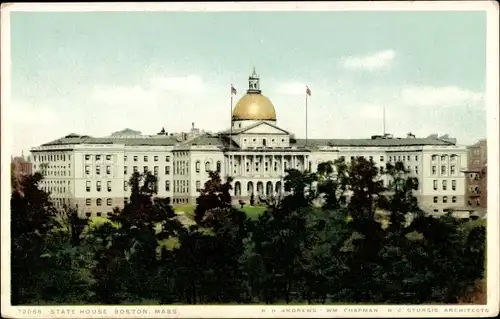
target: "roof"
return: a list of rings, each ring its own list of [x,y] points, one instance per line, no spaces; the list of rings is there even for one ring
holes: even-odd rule
[[[291,133],[277,126],[264,121],[259,121],[261,122],[258,122],[242,128],[233,129],[229,129],[221,132],[220,134],[238,134],[246,131],[256,127],[264,123],[265,124],[284,132],[284,133],[289,134]]]
[[[454,143],[432,138],[394,138],[386,139],[380,138],[382,139],[307,139],[307,145],[312,147],[317,146],[334,146],[342,147],[357,146],[372,147],[395,146],[414,146],[437,145],[455,145]],[[306,139],[297,139],[294,144],[299,147],[306,145]]]
[[[42,144],[42,146],[60,145],[89,144],[115,144],[134,145],[138,146],[142,145],[147,146],[172,146],[178,144],[179,142],[176,137],[170,136],[156,136],[118,137],[101,137],[79,136],[75,134],[71,134],[62,138],[46,143]]]
[[[229,147],[230,145],[228,134],[229,130],[217,134],[205,133],[196,136],[186,140],[182,140],[181,136],[163,135],[151,135],[129,134],[138,131],[124,130],[116,134],[106,137],[93,137],[84,135],[82,136],[73,133],[53,141],[41,145],[43,146],[60,145],[89,144],[121,144],[135,146],[179,146],[212,145],[222,147]],[[306,144],[306,139],[295,139],[291,136],[290,146],[301,148],[312,148],[324,146],[339,147],[380,147],[403,146],[418,146],[435,145],[439,146],[456,145],[454,142],[431,136],[424,138],[388,138],[344,139],[308,139]],[[264,122],[258,122],[247,127],[233,130],[232,133],[237,134],[253,128],[264,123],[288,133],[275,125]],[[231,147],[237,149],[239,147],[233,140]]]

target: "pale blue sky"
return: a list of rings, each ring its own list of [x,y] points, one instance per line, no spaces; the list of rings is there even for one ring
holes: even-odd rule
[[[367,137],[382,131],[382,105],[387,106],[387,131],[401,136],[410,131],[420,136],[435,133],[447,133],[458,138],[460,144],[468,144],[486,136],[486,110],[484,100],[486,68],[486,14],[482,12],[222,12],[218,13],[186,12],[133,12],[41,13],[15,12],[11,15],[12,85],[12,101],[17,114],[14,120],[14,153],[73,132],[99,136],[127,127],[152,135],[163,127],[170,132],[188,130],[194,121],[199,128],[214,131],[225,129],[229,124],[229,87],[232,82],[242,96],[247,87],[247,78],[254,65],[261,76],[261,87],[276,107],[279,126],[304,137],[304,86],[308,84],[312,91],[309,107],[309,138],[334,138]]]

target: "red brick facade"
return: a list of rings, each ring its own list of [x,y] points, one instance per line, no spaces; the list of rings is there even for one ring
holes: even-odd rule
[[[466,172],[466,203],[469,208],[477,210],[487,209],[487,144],[486,140],[481,140],[473,145],[468,147],[468,168]]]

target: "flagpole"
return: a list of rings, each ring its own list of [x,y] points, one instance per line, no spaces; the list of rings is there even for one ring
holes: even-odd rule
[[[306,140],[305,144],[307,147],[308,141],[308,94],[306,91],[305,102],[305,113],[306,111],[305,118],[305,124],[306,136]]]
[[[227,176],[231,176],[232,168],[231,149],[232,151],[232,119],[233,99],[233,86],[231,83],[230,98],[230,126],[229,145],[229,149],[230,153],[228,157],[229,165],[229,171],[227,175]]]

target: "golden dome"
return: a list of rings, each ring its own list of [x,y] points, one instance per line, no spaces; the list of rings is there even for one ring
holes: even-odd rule
[[[268,98],[261,94],[255,93],[248,93],[241,98],[237,103],[233,111],[232,116],[233,120],[276,120],[276,114],[274,106]]]

